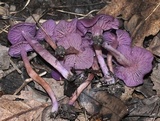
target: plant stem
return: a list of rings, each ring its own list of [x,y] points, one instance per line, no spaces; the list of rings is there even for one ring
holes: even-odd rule
[[[67,71],[55,57],[48,51],[44,48],[42,46],[36,39],[37,38],[32,37],[30,34],[23,31],[22,32],[22,33],[24,37],[34,50],[46,61],[51,65],[62,74],[63,77],[68,80],[73,74],[69,71]]]
[[[50,97],[52,102],[52,112],[57,112],[58,110],[58,104],[57,100],[53,91],[47,82],[36,73],[32,68],[29,62],[29,60],[27,56],[27,52],[23,49],[22,48],[21,53],[22,59],[23,61],[28,74],[30,77],[44,88]]]

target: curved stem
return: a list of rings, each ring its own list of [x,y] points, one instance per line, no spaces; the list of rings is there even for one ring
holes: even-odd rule
[[[94,74],[89,74],[87,79],[81,84],[73,94],[73,95],[69,101],[68,103],[69,105],[73,105],[74,103],[77,99],[81,93],[91,82],[94,77]]]
[[[112,61],[112,56],[109,52],[107,55],[107,63],[109,70],[113,73],[114,73]]]
[[[50,52],[43,48],[41,44],[33,37],[28,33],[27,33],[23,31],[22,32],[22,33],[24,37],[36,52],[45,60],[57,70],[60,72],[65,79],[70,79],[70,78],[73,74],[69,71],[66,70],[61,64]]]
[[[108,68],[102,55],[102,53],[101,49],[96,49],[95,47],[95,52],[99,63],[100,65],[100,67],[103,73],[105,81],[106,82],[109,84],[114,84],[115,83],[115,79],[110,75]]]
[[[129,66],[130,64],[129,60],[121,53],[114,48],[106,42],[103,42],[102,47],[109,51],[116,59],[118,62],[120,64],[124,66]]]
[[[50,97],[52,102],[52,112],[57,112],[58,110],[58,104],[57,100],[53,91],[47,82],[36,73],[32,68],[29,62],[29,59],[28,59],[26,51],[23,49],[22,48],[21,54],[24,64],[28,74],[30,77],[44,88]]]

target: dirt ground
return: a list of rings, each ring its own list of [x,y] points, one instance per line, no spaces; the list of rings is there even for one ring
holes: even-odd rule
[[[160,32],[159,34],[160,26],[160,0],[84,0],[20,0],[1,0],[0,5],[0,121],[62,121],[77,120],[84,121],[160,121],[160,87]],[[83,83],[81,82],[75,82],[74,84],[66,83],[63,79],[59,81],[54,80],[51,75],[53,67],[44,60],[40,55],[35,52],[29,52],[28,56],[32,67],[40,76],[44,78],[54,91],[58,101],[61,106],[59,106],[59,111],[55,117],[50,115],[51,105],[50,107],[51,102],[49,97],[42,87],[31,79],[26,70],[21,57],[16,58],[12,57],[8,54],[9,49],[12,45],[8,39],[8,33],[11,27],[16,24],[22,22],[36,23],[37,27],[47,20],[52,19],[57,23],[62,20],[70,21],[76,18],[79,19],[95,17],[98,14],[106,14],[114,17],[120,21],[120,29],[126,30],[131,38],[132,46],[136,46],[147,50],[153,54],[152,70],[143,77],[144,83],[140,85],[131,87],[125,85],[122,80],[121,80],[114,84],[110,85],[105,85],[99,86],[96,81],[101,80],[102,72],[98,75],[94,77],[93,80],[86,90],[82,92],[79,99],[69,108],[64,106],[71,98],[73,93],[77,88],[77,83]],[[54,56],[54,52],[50,45],[44,41],[39,43]],[[96,91],[92,89],[96,82],[98,88]],[[83,73],[91,73],[92,69],[88,70]],[[89,88],[92,90],[87,90]]]

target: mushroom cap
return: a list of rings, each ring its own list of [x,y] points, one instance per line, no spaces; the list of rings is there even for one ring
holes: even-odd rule
[[[68,35],[72,33],[75,33],[77,29],[77,19],[74,19],[71,21],[60,20],[58,24],[57,24],[55,28],[54,35],[51,37],[56,38],[56,40],[60,40]]]
[[[46,21],[42,24],[42,27],[49,36],[53,36],[54,30],[56,26],[56,24],[54,20],[51,19]],[[41,28],[37,31],[36,38],[39,40],[43,40],[44,39],[46,35]]]
[[[33,36],[35,35],[36,31],[36,25],[32,23],[19,23],[17,24],[12,27],[11,28],[8,33],[8,40],[9,40],[11,44],[15,44],[21,41],[25,41],[25,39],[22,34],[22,33],[20,32],[25,31],[29,33]]]
[[[131,38],[129,34],[126,30],[122,30],[118,29],[117,31],[116,29],[117,41],[119,42],[119,46],[123,46],[121,45],[127,46],[131,46]]]
[[[111,29],[118,29],[119,25],[119,23],[118,19],[115,18],[111,16],[107,15],[98,15],[96,16],[91,19],[82,19],[78,21],[77,26],[78,30],[84,35],[88,32],[90,32],[94,35],[92,36],[102,35],[103,31],[105,31]]]
[[[119,43],[117,40],[117,38],[115,34],[109,31],[107,31],[103,33],[103,40],[106,41],[108,41],[106,42],[112,46],[112,47],[117,48],[117,47]]]
[[[57,45],[61,45],[62,46],[66,49],[70,48],[68,47],[73,47],[80,52],[78,54],[74,54],[66,55],[63,61],[62,62],[62,63],[67,70],[70,70],[71,68],[80,69],[87,69],[91,67],[93,63],[93,59],[94,53],[91,47],[90,48],[90,43],[86,40],[82,40],[81,36],[79,34],[75,33],[68,35],[64,40],[60,41],[57,42]]]
[[[123,80],[126,85],[131,87],[136,86],[137,86],[143,83],[143,79],[144,75],[145,75],[151,71],[152,67],[153,56],[152,53],[151,53],[147,50],[143,48],[137,47],[136,46],[132,48],[128,47],[124,47],[126,48],[120,51],[120,52],[125,55],[125,56],[130,62],[130,66],[126,67],[125,67],[121,65],[117,65],[114,70],[115,71],[115,75],[119,78]],[[127,48],[128,50],[128,51],[126,50]]]
[[[21,41],[19,42],[18,42],[12,45],[9,49],[9,55],[13,57],[20,57],[21,56],[21,52],[23,48],[26,52],[32,51],[33,49],[28,43],[27,41]]]
[[[97,15],[94,17],[89,19],[83,18],[85,19],[81,19],[77,21],[77,29],[83,34],[81,35],[85,35],[88,31],[88,29],[94,25],[102,16],[103,18],[103,15]]]

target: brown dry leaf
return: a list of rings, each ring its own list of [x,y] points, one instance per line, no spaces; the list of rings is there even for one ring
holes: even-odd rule
[[[160,29],[160,0],[112,0],[110,4],[105,7],[101,10],[100,9],[99,14],[107,14],[112,15],[115,17],[119,16],[120,15],[123,17],[121,18],[128,21],[125,21],[125,29],[127,29],[130,33],[133,39],[133,44],[134,44],[138,46],[143,46],[143,42],[145,38],[151,35],[156,35]]]
[[[155,55],[159,57],[160,57],[160,38],[157,36],[155,36],[151,42],[148,48],[148,50],[149,50]]]
[[[127,100],[132,97],[133,92],[135,88],[133,88],[125,86],[125,92],[123,93],[122,94],[120,98],[121,98],[121,100],[125,102]]]
[[[126,115],[128,113],[126,105],[119,99],[107,93],[105,92],[107,91],[96,91],[93,89],[92,89],[88,91],[85,91],[81,94],[79,98],[79,102],[82,107],[87,110],[87,112],[93,116],[97,115],[97,114],[103,117],[107,118],[111,121],[120,121],[122,117]]]
[[[157,95],[160,95],[160,64],[159,62],[157,66],[153,68],[153,71],[151,75],[151,80],[152,80],[154,85],[153,88],[155,91],[156,89]]]
[[[0,99],[0,120],[3,121],[29,121],[34,120],[38,121],[38,120],[40,121],[41,115],[42,110],[44,109],[46,105],[42,105],[42,103],[32,100],[19,101],[13,100],[10,99],[10,95],[6,96],[2,96]]]

